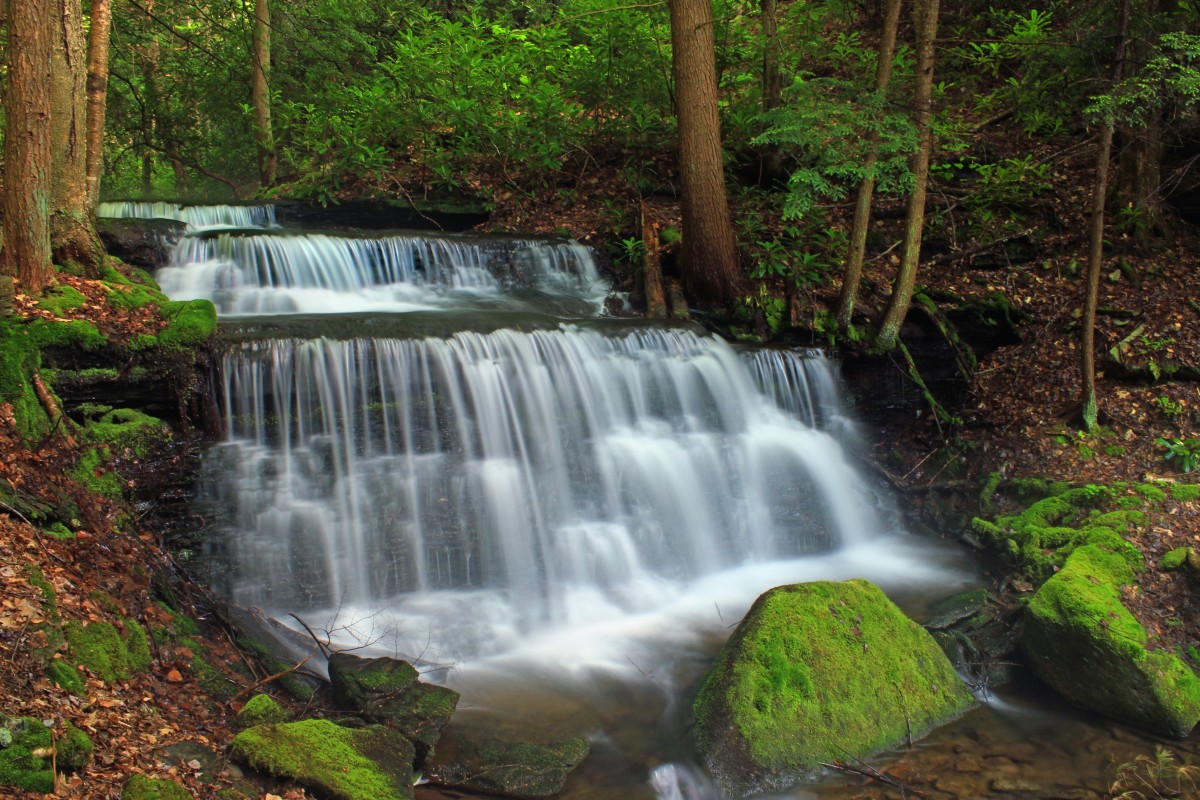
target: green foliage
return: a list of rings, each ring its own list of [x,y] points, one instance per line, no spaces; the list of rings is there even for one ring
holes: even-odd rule
[[[1118,124],[1138,126],[1146,124],[1152,115],[1170,104],[1190,105],[1200,100],[1200,36],[1183,31],[1174,31],[1161,34],[1150,55],[1136,72],[1124,80],[1109,92],[1095,97],[1085,111],[1094,118],[1112,120]]]
[[[1182,472],[1189,473],[1200,465],[1200,439],[1192,438],[1183,439],[1179,438],[1170,439],[1159,437],[1154,440],[1166,450],[1164,458]]]

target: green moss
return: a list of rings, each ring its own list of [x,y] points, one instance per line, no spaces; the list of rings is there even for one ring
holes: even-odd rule
[[[1159,562],[1159,566],[1162,570],[1171,571],[1180,568],[1186,561],[1191,547],[1184,546],[1173,549],[1164,555]]]
[[[232,742],[232,750],[256,769],[318,787],[330,796],[347,800],[408,800],[411,796],[412,748],[401,735],[380,726],[355,730],[344,728],[325,720],[312,719],[288,724],[258,726],[239,733]]]
[[[134,774],[128,781],[122,791],[121,800],[192,800],[192,794],[185,788],[172,780],[162,779],[152,779],[142,774]]]
[[[697,737],[709,763],[730,789],[741,791],[750,787],[729,776],[728,759],[739,760],[738,750],[746,753],[757,770],[793,776],[818,770],[819,761],[861,757],[901,742],[908,734],[919,735],[971,705],[973,699],[934,640],[921,627],[903,615],[878,588],[861,579],[839,583],[820,582],[775,588],[760,597],[722,650],[704,682],[694,703]]]
[[[29,324],[29,329],[34,341],[39,348],[52,347],[79,347],[86,350],[99,348],[108,344],[108,339],[90,322],[80,319],[65,321],[55,321],[38,318]]]
[[[279,705],[273,698],[264,694],[256,694],[237,712],[236,719],[238,727],[247,728],[259,725],[290,722],[296,717],[293,713]]]
[[[979,506],[982,511],[990,512],[994,506],[995,502],[995,496],[998,489],[1003,481],[1003,475],[998,471],[994,471],[988,475],[981,488],[979,498]]]
[[[54,787],[52,764],[56,762],[61,771],[78,771],[84,768],[90,760],[93,747],[87,736],[68,722],[56,742],[52,732],[37,719],[30,717],[10,720],[0,717],[0,731],[7,732],[8,745],[0,749],[0,785],[44,793],[52,792]],[[55,754],[52,761],[51,750]]]
[[[79,308],[88,301],[85,295],[69,285],[50,287],[43,294],[36,304],[39,308],[46,310],[59,317],[65,316],[66,312]]]
[[[1171,488],[1171,496],[1175,501],[1183,503],[1200,501],[1200,485],[1192,484],[1174,483]]]
[[[145,456],[150,446],[169,439],[169,429],[162,420],[134,409],[113,409],[105,413],[97,420],[88,420],[82,431],[82,438],[89,443],[106,445],[121,451],[126,451],[140,458]]]
[[[75,621],[68,622],[65,630],[70,656],[74,661],[86,667],[98,677],[108,683],[131,678],[133,673],[143,671],[150,666],[151,658],[144,629],[136,621],[125,619],[123,623],[126,630],[124,636],[119,634],[115,625],[105,622],[94,622],[85,626]]]
[[[1125,557],[1092,544],[1076,548],[1061,571],[1040,588],[1028,605],[1028,621],[1022,644],[1031,665],[1040,677],[1071,700],[1096,712],[1176,736],[1186,736],[1200,719],[1200,678],[1174,654],[1146,651],[1147,632],[1121,603],[1121,588],[1133,580],[1133,571]]]
[[[85,683],[77,668],[61,659],[52,659],[44,671],[49,681],[72,694],[83,696],[86,692]]]
[[[13,405],[17,431],[27,441],[38,441],[50,431],[51,423],[33,389],[31,376],[40,366],[40,351],[29,326],[0,319],[0,402],[7,402]]]
[[[117,474],[107,470],[104,466],[111,454],[107,447],[93,447],[80,453],[74,465],[68,469],[68,473],[73,479],[87,487],[91,492],[111,500],[119,499],[122,495],[123,487],[122,482]]]
[[[160,344],[157,336],[142,333],[137,335],[131,339],[128,346],[131,350],[138,351],[142,351],[154,348]]]
[[[163,308],[163,315],[170,323],[158,336],[159,343],[162,347],[170,349],[182,349],[195,347],[208,340],[216,332],[217,316],[215,307],[209,300],[198,299],[187,301],[169,301]]]
[[[163,305],[169,300],[156,288],[149,288],[143,285],[128,284],[111,286],[106,300],[110,306],[122,310],[128,310],[140,308],[149,305]]]

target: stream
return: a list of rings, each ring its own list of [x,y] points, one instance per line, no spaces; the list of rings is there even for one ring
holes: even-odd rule
[[[298,628],[293,615],[360,655],[396,655],[416,662],[426,677],[463,693],[452,725],[486,729],[494,736],[587,737],[593,753],[568,783],[565,798],[716,798],[689,745],[690,695],[722,642],[759,593],[779,584],[860,577],[873,581],[918,621],[932,602],[983,582],[960,548],[909,533],[888,490],[856,467],[860,439],[840,395],[836,367],[818,351],[738,348],[693,326],[609,317],[610,288],[583,245],[549,237],[486,237],[394,231],[303,231],[278,227],[272,207],[104,204],[106,216],[173,218],[189,226],[157,280],[172,299],[209,298],[221,311],[220,397],[227,435],[206,453],[199,501],[219,532],[205,555],[214,589]],[[1067,707],[1030,678],[996,690],[979,690],[980,706],[921,741],[871,761],[931,797],[1100,798],[1111,780],[1113,762],[1154,751],[1154,739]],[[850,772],[832,772],[785,795],[790,798],[912,797],[912,793]],[[441,797],[439,790],[422,786],[417,796]],[[1168,745],[1194,753],[1192,740]]]

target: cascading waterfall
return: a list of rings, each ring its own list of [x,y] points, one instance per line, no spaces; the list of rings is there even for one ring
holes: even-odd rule
[[[830,434],[796,420],[756,389],[742,360],[722,341],[683,330],[647,329],[616,336],[569,327],[548,331],[456,334],[448,339],[250,342],[231,349],[224,358],[229,438],[216,460],[217,471],[236,475],[220,505],[233,509],[230,556],[237,569],[233,595],[248,604],[287,608],[372,602],[400,593],[471,587],[499,594],[515,609],[514,625],[569,621],[568,598],[580,588],[596,589],[632,611],[639,606],[634,587],[651,579],[688,580],[738,564],[783,558],[863,537],[879,525],[864,502],[867,492]],[[775,355],[813,386],[830,383],[828,363],[818,356]],[[828,411],[804,388],[788,402],[812,404],[814,418]]]
[[[223,314],[320,313],[331,311],[401,311],[504,303],[505,298],[521,292],[576,300],[570,315],[592,316],[601,309],[608,290],[586,248],[569,241],[397,234],[378,237],[260,234],[238,232],[186,236],[176,245],[170,266],[159,273],[159,282],[171,297],[211,299]]]
[[[159,201],[113,201],[99,203],[96,216],[104,218],[166,219],[185,222],[190,230],[200,230],[218,227],[259,228],[276,228],[275,206],[271,204],[253,205],[188,205]]]

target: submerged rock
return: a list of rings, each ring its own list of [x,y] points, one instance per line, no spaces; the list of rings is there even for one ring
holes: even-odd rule
[[[955,667],[975,689],[1001,685],[1011,680],[1010,655],[1016,650],[1018,642],[1018,629],[1013,620],[1020,610],[1003,606],[983,588],[976,588],[950,596],[933,605],[929,617],[924,624]]]
[[[336,703],[342,708],[360,715],[369,720],[391,725],[412,742],[421,760],[429,756],[456,707],[460,695],[452,689],[420,682],[417,670],[407,661],[389,658],[364,658],[344,653],[334,653],[328,659],[329,675]]]
[[[708,766],[729,797],[783,788],[802,776],[819,771],[822,762],[860,758],[915,737],[962,713],[974,700],[933,638],[919,625],[906,617],[877,587],[862,579],[841,583],[817,582],[775,588],[760,596],[721,651],[705,679],[694,705],[698,743]]]
[[[326,720],[308,719],[299,722],[257,726],[241,732],[234,738],[231,746],[234,754],[256,769],[277,776],[291,779],[316,789],[323,795],[342,800],[412,800],[414,750],[411,743],[397,732],[379,725],[361,729],[344,728]]]
[[[1073,551],[1063,568],[1039,589],[1029,604],[1022,647],[1035,673],[1072,702],[1099,713],[1158,732],[1181,737],[1188,735],[1200,719],[1200,678],[1179,658],[1167,652],[1146,651],[1147,633],[1121,602],[1121,587],[1134,581],[1133,570],[1126,555],[1089,544]]]
[[[586,740],[575,738],[543,745],[526,742],[510,742],[491,739],[474,740],[462,735],[449,736],[449,753],[444,753],[429,771],[430,780],[442,786],[518,798],[538,799],[552,797],[561,792],[569,775],[590,753],[590,745]]]

